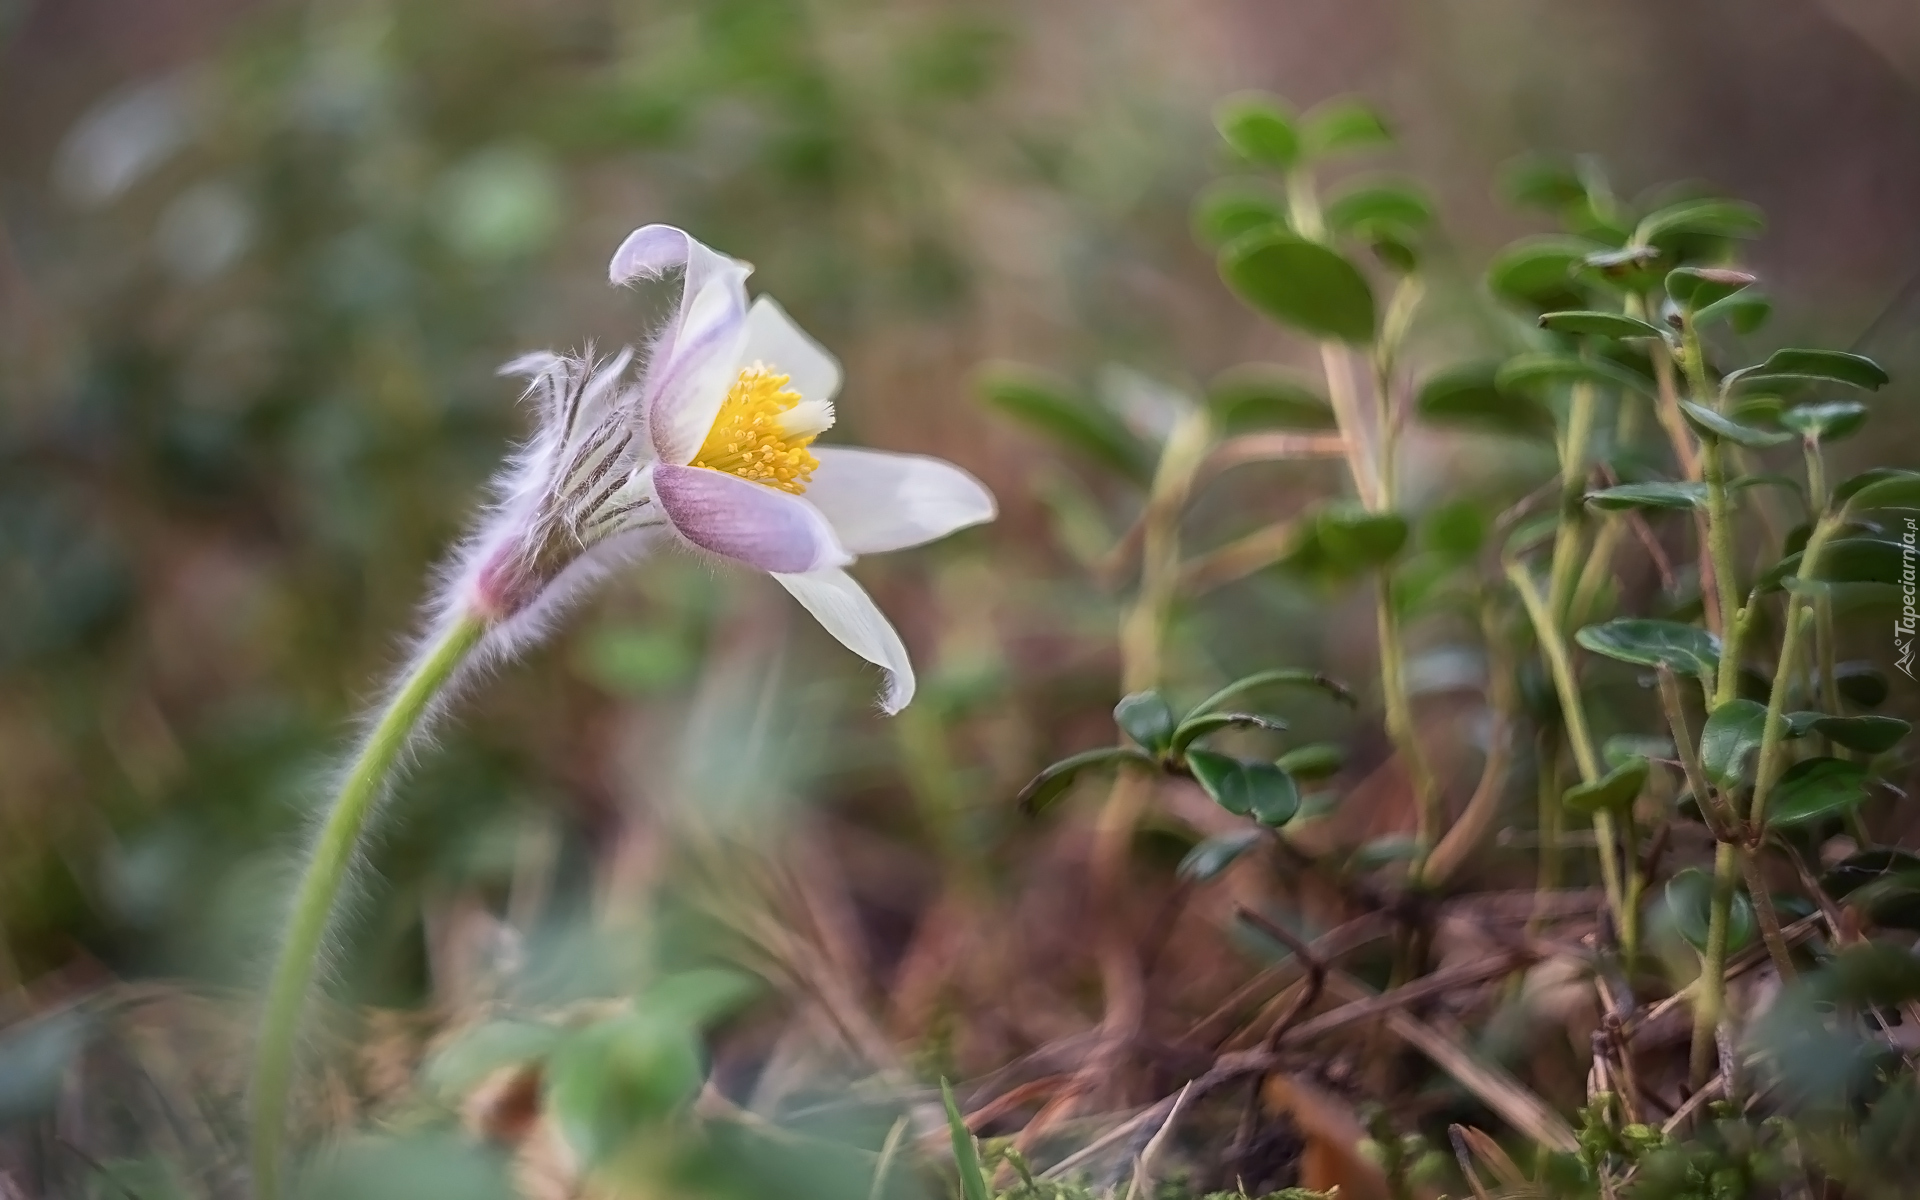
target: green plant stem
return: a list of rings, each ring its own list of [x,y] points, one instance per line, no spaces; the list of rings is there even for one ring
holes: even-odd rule
[[[453,622],[394,695],[344,779],[298,887],[267,995],[255,1060],[251,1094],[253,1185],[258,1200],[273,1200],[278,1194],[278,1177],[288,1098],[295,1064],[298,1028],[339,894],[358,853],[362,836],[396,763],[437,696],[486,633],[487,625],[471,614]]]
[[[1714,697],[1716,707],[1734,698],[1738,675],[1739,645],[1742,625],[1734,567],[1734,552],[1731,510],[1727,491],[1723,448],[1716,443],[1707,441],[1703,446],[1703,467],[1708,490],[1708,558],[1717,597],[1722,650]]]
[[[1565,642],[1546,610],[1546,601],[1521,562],[1507,561],[1506,572],[1527,611],[1554,682],[1582,782],[1592,783],[1601,777],[1600,764],[1592,739]],[[1593,815],[1603,886],[1623,947],[1631,950],[1635,925],[1626,906],[1626,898],[1617,857],[1618,841],[1612,815],[1603,811]]]
[[[1716,1033],[1724,1006],[1727,945],[1737,866],[1738,849],[1733,843],[1721,842],[1716,849],[1711,897],[1707,946],[1702,959],[1701,986],[1696,1004],[1690,1058],[1690,1084],[1696,1091],[1712,1077],[1717,1049]]]
[[[1587,481],[1586,467],[1597,399],[1597,390],[1591,382],[1579,382],[1572,391],[1566,432],[1560,449],[1561,483],[1559,524],[1556,530],[1549,577],[1548,610],[1556,622],[1565,622],[1581,566],[1586,527],[1584,498]]]
[[[1539,779],[1537,793],[1539,836],[1540,840],[1536,892],[1536,910],[1529,923],[1529,931],[1536,934],[1543,925],[1545,898],[1561,887],[1563,862],[1561,835],[1563,811],[1560,777],[1560,747],[1558,739],[1549,731],[1543,731],[1538,741]]]

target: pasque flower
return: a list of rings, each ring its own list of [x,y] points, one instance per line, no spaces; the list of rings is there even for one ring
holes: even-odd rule
[[[915,680],[900,637],[845,569],[857,556],[918,545],[994,517],[994,498],[972,475],[935,458],[815,444],[832,425],[843,370],[767,296],[748,302],[745,282],[751,268],[666,225],[650,225],[631,233],[610,262],[614,284],[680,275],[680,302],[655,339],[637,385],[622,381],[630,357],[625,352],[604,363],[541,354],[516,361],[507,370],[533,375],[541,426],[514,472],[495,519],[470,553],[464,596],[475,610],[501,626],[537,614],[612,563],[667,539],[771,574],[842,643],[889,673],[882,708],[895,713],[911,699]]]
[[[841,366],[766,296],[749,303],[745,283],[751,269],[669,226],[649,225],[632,233],[612,258],[614,284],[679,276],[680,302],[641,355],[625,349],[608,358],[537,353],[509,363],[503,372],[526,376],[537,409],[534,433],[501,474],[493,507],[454,560],[434,607],[433,628],[402,675],[343,778],[298,888],[266,1001],[253,1087],[255,1193],[273,1200],[299,1019],[340,891],[359,853],[361,836],[398,763],[457,678],[475,658],[505,656],[537,636],[570,599],[607,572],[660,546],[674,544],[769,573],[841,642],[888,673],[881,708],[896,713],[914,694],[913,672],[897,632],[844,569],[857,556],[921,544],[994,516],[994,499],[970,474],[937,459],[814,444],[833,424]]]

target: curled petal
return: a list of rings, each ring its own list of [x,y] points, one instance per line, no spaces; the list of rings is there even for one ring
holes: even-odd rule
[[[915,676],[905,648],[895,629],[862,588],[844,570],[829,568],[798,574],[775,573],[774,577],[838,640],[866,660],[883,668],[888,673],[888,685],[881,699],[881,709],[890,716],[907,706],[915,692]]]
[[[856,555],[889,551],[922,544],[994,518],[997,508],[992,494],[975,477],[945,461],[929,457],[841,447],[816,446],[811,449],[820,463],[804,495],[828,518],[846,551]]]
[[[841,389],[843,374],[839,361],[799,327],[778,303],[768,296],[762,295],[754,300],[748,315],[746,341],[741,353],[742,364],[761,363],[773,370],[790,376],[790,387],[807,400],[831,400]]]
[[[718,471],[660,463],[651,470],[653,489],[664,515],[680,535],[696,546],[769,572],[788,573],[813,571],[851,562],[826,519],[813,506],[795,496]]]
[[[659,278],[676,269],[683,273],[680,303],[655,342],[646,376],[644,401],[654,447],[662,461],[679,465],[690,461],[708,432],[737,370],[746,328],[747,301],[745,282],[752,267],[709,248],[680,229],[663,225],[649,225],[631,233],[610,261],[609,274],[615,285],[643,278]]]

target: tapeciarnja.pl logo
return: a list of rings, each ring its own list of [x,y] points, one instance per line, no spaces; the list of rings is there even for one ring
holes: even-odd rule
[[[1916,525],[1916,518],[1909,516],[1904,521],[1901,582],[1902,602],[1901,614],[1895,625],[1896,667],[1910,679],[1914,679],[1916,640],[1916,630],[1920,630],[1920,611],[1916,607],[1916,596],[1920,591],[1920,581],[1917,581],[1916,560],[1920,555],[1915,544],[1920,532]]]

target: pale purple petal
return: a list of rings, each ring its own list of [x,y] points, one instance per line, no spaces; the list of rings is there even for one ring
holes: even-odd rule
[[[832,400],[842,386],[842,370],[838,360],[795,324],[782,307],[769,296],[763,295],[754,300],[748,315],[746,343],[741,353],[742,365],[760,363],[777,372],[790,376],[790,388],[807,400]]]
[[[644,400],[654,447],[662,461],[681,465],[691,460],[704,440],[738,369],[741,346],[746,332],[747,297],[744,283],[752,267],[709,248],[671,225],[649,225],[631,233],[610,261],[609,274],[615,285],[642,278],[660,278],[677,269],[684,273],[680,302],[653,345],[644,386]]]
[[[695,546],[769,572],[807,572],[851,562],[827,521],[816,508],[796,496],[719,471],[659,463],[652,468],[653,489],[665,516],[680,535]]]
[[[977,479],[954,465],[935,458],[844,447],[812,446],[819,463],[804,496],[828,518],[845,549],[856,555],[883,552],[923,544],[969,526],[992,520],[997,513],[994,497]]]
[[[775,573],[774,577],[837,639],[866,660],[884,668],[889,682],[881,700],[881,709],[890,716],[907,706],[915,693],[916,680],[905,647],[894,628],[862,588],[842,570],[831,568],[796,574]]]

